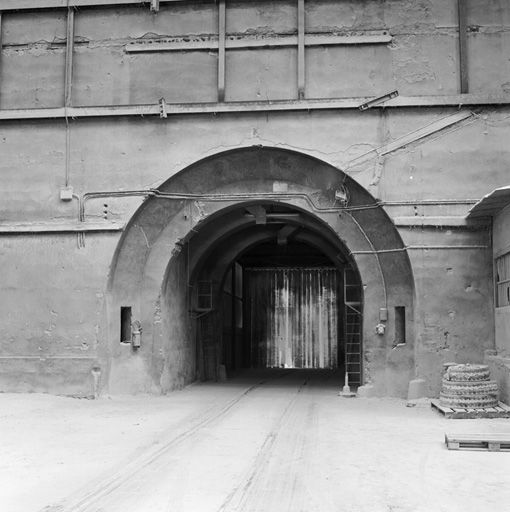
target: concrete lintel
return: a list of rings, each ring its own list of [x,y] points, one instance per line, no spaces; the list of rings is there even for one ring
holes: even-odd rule
[[[0,234],[12,234],[35,233],[64,233],[69,232],[73,233],[86,232],[94,232],[119,231],[123,229],[124,225],[116,223],[86,222],[45,222],[47,223],[40,222],[36,223],[4,223],[0,224]]]
[[[263,112],[329,110],[356,109],[371,98],[361,97],[355,98],[305,100],[291,100],[215,103],[185,103],[167,104],[167,112],[169,116],[173,115]],[[63,118],[103,117],[120,116],[137,116],[154,115],[160,117],[159,103],[158,104],[96,106],[90,106],[47,108],[11,109],[0,110],[0,120],[50,119]],[[510,94],[495,96],[479,94],[468,94],[464,95],[436,96],[397,97],[377,108],[442,107],[483,106],[510,105]]]

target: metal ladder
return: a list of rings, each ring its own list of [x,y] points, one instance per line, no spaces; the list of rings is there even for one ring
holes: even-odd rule
[[[362,320],[361,285],[352,269],[348,268],[344,270],[344,338],[345,360],[345,370],[349,377],[349,384],[356,386],[362,385]]]

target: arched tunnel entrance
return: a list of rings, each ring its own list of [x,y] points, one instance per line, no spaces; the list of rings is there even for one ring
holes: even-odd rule
[[[276,202],[246,202],[218,213],[189,237],[178,256],[188,261],[190,276],[190,313],[197,344],[197,374],[204,379],[221,379],[245,368],[329,369],[349,372],[350,382],[358,386],[362,380],[362,317],[362,288],[356,265],[339,239],[328,227],[308,212]]]
[[[267,367],[347,369],[352,383],[373,384],[378,395],[405,395],[410,378],[414,377],[414,290],[411,266],[402,238],[383,208],[361,185],[340,170],[315,158],[288,150],[252,147],[224,152],[194,163],[151,192],[125,228],[112,262],[102,332],[107,342],[100,344],[109,392],[164,392],[181,387],[197,379],[216,379],[245,367]],[[124,338],[126,319],[143,329],[139,348]]]

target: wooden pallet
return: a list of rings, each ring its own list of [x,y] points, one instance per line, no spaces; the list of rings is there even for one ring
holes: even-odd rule
[[[491,408],[471,409],[463,408],[455,408],[445,407],[440,404],[439,400],[431,400],[431,406],[443,414],[447,419],[461,419],[484,418],[510,418],[510,407],[502,402],[499,402],[497,407]]]
[[[445,433],[445,443],[449,450],[474,450],[497,451],[510,451],[510,433],[479,433],[457,434]]]

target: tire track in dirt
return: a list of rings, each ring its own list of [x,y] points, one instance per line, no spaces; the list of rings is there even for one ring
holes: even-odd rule
[[[145,450],[140,456],[133,456],[115,469],[105,477],[104,475],[96,479],[74,495],[57,504],[44,507],[40,512],[82,512],[102,510],[98,502],[108,497],[128,480],[138,474],[141,470],[145,469],[173,449],[196,434],[204,428],[221,419],[249,394],[269,380],[278,379],[283,375],[277,375],[269,379],[265,379],[249,387],[225,404],[209,409],[205,415],[199,415],[192,425],[155,448]]]
[[[267,512],[273,508],[280,511],[295,510],[292,503],[299,503],[300,485],[300,477],[298,472],[284,470],[285,466],[295,467],[301,463],[305,447],[307,426],[314,421],[314,404],[310,397],[310,378],[307,378],[298,388],[295,394],[289,402],[268,434],[253,464],[242,479],[235,487],[216,512],[233,512],[254,511]],[[277,494],[273,489],[278,489]]]

